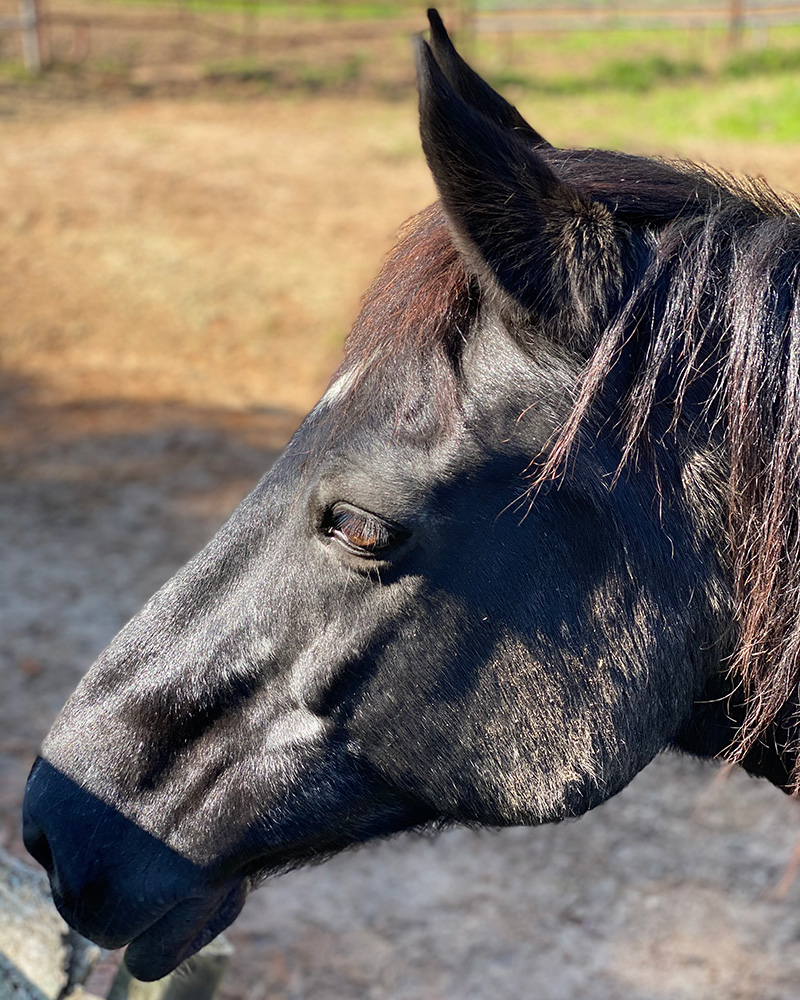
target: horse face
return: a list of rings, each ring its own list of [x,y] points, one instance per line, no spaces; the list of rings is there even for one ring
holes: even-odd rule
[[[429,823],[538,823],[580,814],[617,792],[677,733],[710,667],[700,650],[714,614],[710,547],[700,537],[681,494],[658,509],[652,477],[643,471],[610,484],[621,455],[612,433],[600,426],[568,477],[531,489],[530,469],[571,411],[584,360],[578,335],[619,285],[619,256],[580,291],[580,303],[542,298],[560,263],[546,243],[558,222],[575,227],[575,211],[596,233],[611,223],[581,203],[568,218],[559,187],[536,158],[539,188],[522,191],[526,252],[540,272],[533,285],[518,270],[519,246],[509,255],[503,242],[520,222],[511,216],[502,231],[491,221],[497,197],[477,160],[467,180],[480,182],[487,232],[501,235],[501,245],[489,245],[462,204],[468,194],[448,172],[438,135],[454,142],[438,76],[423,98],[423,136],[445,208],[428,212],[407,232],[357,324],[344,365],[281,459],[207,547],[161,590],[105,651],[64,708],[32,773],[26,803],[26,840],[50,872],[56,901],[70,924],[109,947],[132,942],[126,961],[139,978],[158,979],[231,922],[257,879],[378,836]],[[487,129],[518,143],[486,119],[471,121],[466,130]],[[483,158],[486,137],[463,135],[461,146],[477,145]],[[583,257],[596,254],[581,234]],[[445,305],[434,293],[449,287]]]
[[[691,557],[676,574],[672,547],[687,534],[678,516],[658,524],[648,484],[602,485],[617,459],[612,447],[598,443],[572,480],[524,502],[526,466],[556,427],[568,384],[577,376],[569,364],[547,356],[534,363],[509,333],[483,318],[464,354],[452,414],[419,416],[424,401],[407,392],[400,405],[345,433],[346,411],[381,397],[381,373],[369,372],[349,391],[352,373],[342,373],[275,466],[204,551],[163,588],[103,653],[64,709],[32,774],[27,805],[28,841],[50,870],[55,897],[69,923],[109,947],[129,942],[128,963],[137,976],[157,979],[231,921],[255,880],[373,837],[428,823],[537,823],[580,814],[619,790],[674,735],[704,673],[694,650],[706,609],[692,590]]]

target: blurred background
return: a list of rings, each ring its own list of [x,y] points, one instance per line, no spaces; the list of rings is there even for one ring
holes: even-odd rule
[[[422,4],[231,0],[0,0],[0,794],[0,844],[21,857],[19,811],[25,776],[51,720],[92,659],[146,598],[202,545],[269,465],[333,372],[360,299],[403,220],[435,198],[418,144],[410,35],[426,26]],[[797,1000],[800,978],[800,885],[793,880],[800,842],[800,808],[767,785],[685,759],[665,756],[645,771],[621,796],[573,825],[493,834],[455,831],[432,841],[404,837],[275,881],[256,894],[230,934],[238,951],[223,991],[224,1000],[718,1000]],[[699,0],[494,3],[442,3],[441,10],[466,56],[553,143],[687,157],[766,177],[778,188],[800,189],[800,3]]]

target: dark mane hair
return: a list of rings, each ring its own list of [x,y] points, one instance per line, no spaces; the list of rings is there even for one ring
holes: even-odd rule
[[[665,429],[716,445],[726,456],[730,468],[729,491],[728,557],[734,576],[738,640],[729,668],[745,707],[729,757],[739,763],[764,744],[788,762],[792,790],[800,791],[800,698],[800,523],[800,210],[797,203],[772,191],[763,180],[739,179],[690,164],[673,164],[612,154],[553,151],[548,158],[571,180],[572,165],[581,162],[581,188],[633,223],[639,223],[650,249],[644,270],[630,297],[603,332],[587,362],[578,401],[538,473],[537,482],[563,473],[565,460],[614,373],[624,387],[617,412],[622,414],[623,465],[644,449],[654,452]]]

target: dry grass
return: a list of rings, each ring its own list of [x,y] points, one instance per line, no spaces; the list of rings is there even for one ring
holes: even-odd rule
[[[360,295],[390,242],[395,224],[432,198],[432,187],[413,145],[413,111],[330,100],[249,104],[148,102],[112,108],[71,108],[57,118],[8,122],[0,154],[0,247],[6,279],[0,291],[0,347],[5,374],[32,383],[58,400],[107,397],[172,399],[239,408],[266,402],[283,406],[309,400],[332,368]]]
[[[23,112],[4,123],[0,157],[0,251],[5,279],[0,288],[0,362],[6,379],[34,388],[51,403],[109,397],[167,400],[234,408],[263,404],[307,408],[333,368],[361,293],[378,267],[399,222],[434,198],[434,191],[417,145],[414,103],[339,97],[228,101],[171,99],[82,105],[59,104],[47,114]],[[797,147],[708,143],[691,134],[667,150],[766,175],[784,187],[798,184]],[[599,143],[619,126],[585,101],[575,101],[570,121],[563,118],[564,101],[548,98],[525,110],[555,141]],[[631,148],[646,146],[647,134],[630,135]]]
[[[419,150],[408,34],[425,23],[420,19],[381,25],[346,22],[260,21],[261,46],[216,79],[210,69],[214,37],[190,32],[92,29],[90,57],[75,73],[64,68],[79,38],[64,27],[53,32],[53,53],[62,66],[37,86],[0,71],[0,252],[5,280],[0,288],[0,366],[5,384],[51,405],[113,397],[240,409],[263,405],[305,410],[331,373],[362,293],[402,220],[434,198],[434,191]],[[547,137],[563,145],[597,145],[704,159],[736,170],[763,173],[781,187],[800,187],[800,142],[762,143],[720,141],[719,122],[747,104],[749,122],[795,79],[789,77],[690,82],[645,93],[606,90],[568,94],[536,92],[520,85],[511,95]],[[482,40],[475,52],[480,65],[497,74],[506,66],[545,78],[595,73],[612,58],[650,57],[657,38],[675,59],[690,43],[682,35],[611,35]],[[175,16],[172,8],[74,1],[68,9],[110,17]],[[708,62],[715,40],[709,33],[692,36],[690,54]],[[349,65],[360,67],[352,79],[335,75]],[[248,75],[256,63],[275,75]],[[228,14],[227,29],[248,29]],[[291,82],[264,93],[268,81]]]

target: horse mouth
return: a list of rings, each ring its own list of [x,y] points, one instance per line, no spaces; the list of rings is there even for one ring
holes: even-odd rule
[[[126,949],[125,964],[133,978],[148,982],[163,978],[206,945],[231,924],[242,910],[247,893],[245,882],[239,882],[208,900],[192,899],[179,903],[132,940]]]

